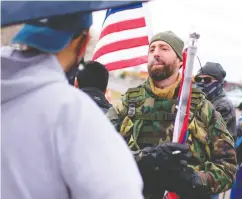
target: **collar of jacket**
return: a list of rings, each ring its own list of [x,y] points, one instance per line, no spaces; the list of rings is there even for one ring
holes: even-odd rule
[[[88,87],[84,88],[81,88],[81,90],[87,94],[96,102],[99,107],[104,108],[110,108],[111,106],[111,105],[105,97],[104,93],[100,90],[94,87]]]
[[[154,98],[156,99],[160,99],[161,98],[153,93],[150,85],[149,78],[147,78],[147,79],[141,86],[145,88],[149,95],[150,95]],[[176,86],[174,94],[173,99],[177,99],[178,97],[180,85],[180,82],[177,87]]]

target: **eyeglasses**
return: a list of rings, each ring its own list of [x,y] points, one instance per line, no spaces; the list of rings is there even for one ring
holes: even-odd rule
[[[212,82],[212,80],[215,80],[213,78],[209,77],[195,77],[195,81],[198,83],[202,82],[202,80],[203,80],[205,84],[208,84]]]

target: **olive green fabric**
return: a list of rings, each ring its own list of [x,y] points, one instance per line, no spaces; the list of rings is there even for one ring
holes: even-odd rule
[[[171,31],[165,31],[167,32],[162,32],[158,33],[151,38],[150,45],[154,42],[157,41],[163,41],[170,45],[180,59],[181,61],[182,59],[182,54],[184,46],[184,42],[176,35]]]

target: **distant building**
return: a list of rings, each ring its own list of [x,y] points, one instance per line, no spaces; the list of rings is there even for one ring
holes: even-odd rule
[[[226,81],[224,85],[224,88],[226,92],[237,89],[241,89],[242,91],[242,83],[238,83],[230,82]]]

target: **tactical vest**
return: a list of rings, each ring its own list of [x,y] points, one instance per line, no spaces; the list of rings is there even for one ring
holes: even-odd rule
[[[123,104],[124,106],[120,113],[123,121],[120,132],[124,137],[129,137],[129,145],[132,150],[137,150],[143,148],[147,146],[155,146],[168,141],[172,141],[173,132],[176,114],[176,107],[178,103],[177,99],[170,100],[168,99],[162,99],[158,97],[151,93],[147,92],[145,87],[143,85],[136,88],[130,88],[126,93],[123,98]],[[197,88],[193,88],[192,93],[191,106],[189,120],[189,127],[190,135],[188,138],[187,142],[191,141],[190,142],[194,144],[200,144],[204,152],[202,156],[206,153],[206,159],[210,157],[210,153],[208,145],[210,142],[208,138],[208,134],[205,126],[200,124],[201,122],[196,120],[195,117],[197,112],[201,107],[204,103],[205,97],[201,91]],[[199,115],[204,120],[206,120],[206,115]],[[131,128],[126,128],[128,123],[131,125]],[[198,135],[197,131],[202,132]]]

